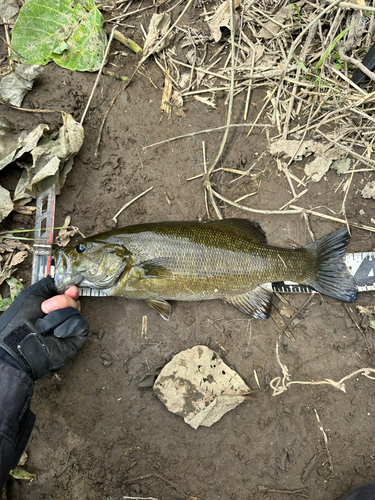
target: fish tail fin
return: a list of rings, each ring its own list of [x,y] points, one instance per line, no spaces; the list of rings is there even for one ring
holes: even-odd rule
[[[305,246],[314,256],[316,263],[316,272],[315,277],[309,279],[305,282],[319,292],[340,300],[350,302],[354,301],[357,296],[357,286],[353,277],[348,270],[344,261],[345,249],[350,239],[347,229],[341,229]]]

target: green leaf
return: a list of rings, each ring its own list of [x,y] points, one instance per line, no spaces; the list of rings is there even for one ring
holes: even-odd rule
[[[349,26],[337,35],[330,45],[323,53],[319,60],[314,69],[315,71],[319,69],[324,63],[327,59],[337,44],[350,28],[350,26]]]
[[[24,285],[14,277],[11,277],[6,280],[10,288],[10,297],[8,298],[3,299],[1,295],[0,296],[0,312],[4,312],[12,303],[14,300],[23,289]]]
[[[59,65],[73,71],[97,71],[103,59],[107,41],[106,32],[102,29],[103,17],[95,5],[94,0],[29,0],[22,7],[12,33],[12,48],[18,59],[23,63],[44,65],[53,60]]]
[[[27,480],[31,480],[35,479],[35,475],[30,473],[23,469],[19,467],[14,468],[16,469],[10,471],[10,475],[16,479]]]
[[[299,21],[300,23],[301,21],[301,19],[300,10],[297,4],[295,3],[293,4],[297,12],[298,17]]]
[[[370,321],[369,324],[372,329],[375,329],[375,321]]]

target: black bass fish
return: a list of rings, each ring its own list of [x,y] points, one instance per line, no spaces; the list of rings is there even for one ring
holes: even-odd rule
[[[285,249],[268,245],[265,234],[258,224],[244,219],[229,219],[209,222],[165,222],[134,225],[89,237],[54,253],[56,289],[62,292],[72,285],[100,289],[108,296],[120,296],[133,299],[143,299],[165,319],[169,319],[171,308],[167,300],[191,300],[222,299],[252,317],[266,319],[270,314],[273,299],[269,282],[287,280],[310,286],[319,292],[341,300],[351,302],[357,297],[357,287],[344,262],[345,249],[350,237],[346,229],[341,229],[299,249]]]

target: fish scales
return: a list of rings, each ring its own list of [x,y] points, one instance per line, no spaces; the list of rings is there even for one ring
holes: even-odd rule
[[[147,292],[149,297],[162,297],[168,300],[197,300],[203,295],[206,299],[217,298],[224,298],[229,294],[243,293],[263,283],[294,279],[301,282],[306,280],[311,264],[304,249],[290,250],[257,244],[229,231],[224,232],[214,227],[206,225],[196,231],[196,223],[189,225],[168,224],[158,229],[146,225],[130,227],[128,232],[117,232],[107,240],[122,244],[134,255],[134,266],[146,261],[161,260],[171,273],[164,276],[158,276],[144,280],[140,290],[138,272],[122,276],[114,290],[114,294],[137,298],[142,291]],[[171,290],[171,278],[174,285]],[[138,287],[134,286],[137,281]]]
[[[263,231],[256,223],[243,219],[228,219],[223,221],[203,222],[171,222],[142,224],[130,226],[87,238],[74,246],[61,250],[55,256],[57,262],[55,279],[59,291],[72,284],[102,289],[106,294],[145,300],[164,317],[169,316],[167,300],[199,300],[221,298],[253,317],[268,317],[273,296],[263,285],[270,282],[288,280],[312,286],[323,293],[348,301],[355,300],[356,288],[353,278],[345,267],[343,259],[349,236],[346,230],[340,230],[300,249],[287,249],[268,245]]]

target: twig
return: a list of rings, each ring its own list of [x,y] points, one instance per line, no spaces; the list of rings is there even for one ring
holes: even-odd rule
[[[214,132],[218,132],[226,128],[228,126],[226,125],[217,127],[214,128],[206,129],[182,135],[169,138],[143,147],[143,150],[153,147],[157,146],[177,140],[190,137],[201,134]],[[230,124],[228,128],[236,128],[254,126],[266,128],[273,128],[275,125],[265,124],[248,124],[243,123],[239,124]]]
[[[106,63],[111,44],[112,41],[114,36],[115,31],[117,27],[117,23],[116,25],[114,25],[111,31],[109,39],[107,45],[106,50],[104,54],[103,59],[96,78],[90,95],[84,111],[81,118],[80,122],[81,126],[83,123],[92,99],[100,78],[103,68]]]
[[[316,409],[314,409],[315,414],[319,425],[319,428],[323,435],[326,452],[329,460],[331,472],[332,474],[334,471],[333,464],[331,455],[328,444],[328,438],[323,426],[318,413]]]
[[[375,80],[375,76],[374,72],[370,70],[360,62],[360,61],[353,57],[349,56],[346,55],[345,49],[345,45],[344,45],[338,48],[338,50],[340,58],[344,61],[354,65],[355,66],[361,70],[369,79],[373,81]]]
[[[115,215],[112,219],[116,224],[117,222],[117,217],[129,206],[135,201],[146,194],[147,193],[154,188],[152,186],[125,204]]]
[[[9,32],[9,28],[7,24],[5,22],[4,24],[5,32],[7,44],[8,54],[9,63],[10,71],[13,71],[14,69],[14,64],[13,60],[11,56],[12,49],[11,48],[11,41]]]
[[[218,152],[216,157],[214,161],[208,170],[204,180],[204,184],[207,189],[207,186],[210,182],[209,178],[213,170],[216,166],[218,162],[222,155],[225,146],[229,131],[229,127],[231,120],[233,106],[234,88],[235,59],[234,40],[234,25],[233,0],[229,0],[230,18],[231,45],[231,63],[230,84],[229,99],[227,115],[227,121],[222,141]]]
[[[207,173],[206,154],[205,145],[205,141],[202,141],[203,158],[204,172],[205,173],[201,175],[206,175]],[[206,211],[208,219],[210,219],[210,217],[207,200],[207,192],[208,191],[204,190],[205,198],[205,203]]]
[[[298,495],[299,497],[308,498],[308,495],[304,494],[307,490],[304,488],[294,490],[274,489],[275,488],[262,487],[258,486],[258,491],[266,493],[280,493],[285,494]]]
[[[326,377],[325,380],[315,381],[289,381],[291,375],[288,370],[287,366],[282,363],[279,356],[279,347],[277,341],[276,346],[276,357],[280,368],[282,372],[282,376],[275,377],[270,383],[270,386],[273,392],[271,396],[277,396],[289,389],[291,385],[329,385],[346,393],[346,388],[344,382],[355,376],[360,374],[372,380],[375,380],[375,368],[361,368],[344,377],[337,382]],[[374,376],[369,375],[374,373]]]
[[[346,225],[347,221],[346,220],[335,217],[330,216],[322,213],[307,209],[306,209],[293,205],[290,207],[296,210],[301,212],[305,211],[305,212],[315,216],[330,220],[335,222],[339,222]],[[353,222],[348,222],[349,226],[355,227],[361,229],[373,232],[375,232],[375,227],[367,226],[359,223]],[[287,213],[287,211],[283,211],[282,213]]]
[[[55,477],[58,477],[62,475],[66,470],[75,465],[76,461],[76,459],[72,459],[68,461],[59,471],[55,473]]]
[[[187,4],[186,5],[181,13],[176,20],[172,25],[156,44],[153,47],[152,53],[155,53],[157,48],[162,44],[167,36],[171,33],[192,3],[194,1],[192,0],[188,0]],[[138,67],[147,59],[149,55],[145,55],[141,60],[139,64],[138,63]]]
[[[115,102],[121,93],[126,89],[130,82],[130,78],[116,94],[113,98],[109,106],[103,116],[103,117],[99,130],[98,135],[95,146],[94,157],[97,158],[101,139],[104,126],[107,118]],[[134,72],[131,78],[133,77],[135,73]]]
[[[252,89],[252,78],[254,70],[255,60],[255,51],[253,48],[252,53],[251,61],[250,76],[250,84],[249,82],[247,93],[245,107],[243,119],[246,121],[248,113],[250,100]]]
[[[261,210],[244,206],[232,201],[216,192],[216,191],[212,189],[212,194],[219,199],[230,205],[234,206],[237,208],[250,212],[254,213],[270,215],[275,215],[294,214],[301,213],[297,210],[282,210],[284,211],[276,210]],[[302,211],[302,209],[299,210]],[[374,230],[375,232],[375,227]]]
[[[181,488],[177,485],[176,485],[171,481],[158,474],[152,473],[151,473],[139,477],[127,480],[123,483],[124,485],[129,484],[154,477],[165,482],[166,483],[180,494],[186,498],[189,496],[185,494]]]
[[[129,13],[126,13],[116,17],[109,19],[107,22],[119,21],[134,14],[138,14],[138,13],[151,8],[155,7],[155,5],[154,4],[136,10]]]
[[[288,110],[287,115],[285,121],[283,133],[283,138],[286,139],[288,134],[290,118],[293,110],[294,101],[299,83],[299,80],[302,69],[300,65],[298,65],[296,73],[296,78],[297,82],[294,85],[292,91],[291,98],[289,102]],[[310,48],[317,29],[317,24],[315,24],[309,32],[307,36],[305,44],[299,56],[299,62],[304,63],[306,58],[307,52]]]
[[[333,7],[334,6],[336,5],[343,9],[363,10],[367,12],[375,12],[375,7],[372,7],[367,5],[357,4],[346,2],[341,2],[343,1],[338,2],[334,0],[324,0],[328,3],[331,3]]]
[[[258,114],[255,120],[255,124],[251,124],[250,128],[247,134],[247,138],[251,134],[255,125],[260,117],[264,111],[264,110],[270,101],[273,95],[277,88],[276,85],[273,90],[268,95],[265,103]]]
[[[292,199],[284,205],[279,209],[280,211],[287,207],[291,204],[298,200],[301,197],[308,192],[308,189],[306,189],[302,191],[297,195],[295,195],[293,199]]]
[[[350,178],[347,183],[347,185],[342,203],[342,212],[345,218],[347,229],[350,235],[351,235],[350,227],[349,226],[346,215],[346,207],[345,207],[347,195],[349,191],[349,190],[353,177],[354,174],[352,173]],[[354,164],[354,166],[353,169],[355,166]]]
[[[5,105],[7,105],[11,108],[19,111],[23,111],[33,113],[60,113],[64,115],[68,114],[65,111],[61,110],[48,110],[42,109],[44,110],[38,109],[33,109],[23,108],[11,105],[8,103],[0,100],[0,104]]]
[[[154,497],[142,497],[126,496],[122,496],[122,499],[125,500],[159,500]]]
[[[365,332],[363,330],[359,325],[356,320],[347,304],[343,303],[344,307],[348,314],[351,319],[356,327],[363,337],[365,343],[366,349],[369,355],[371,356],[370,347],[368,344]]]
[[[282,84],[284,80],[290,62],[292,58],[295,51],[303,37],[309,30],[311,30],[315,23],[316,23],[326,14],[334,7],[340,3],[340,0],[333,0],[333,2],[319,13],[316,18],[311,21],[299,34],[294,40],[291,46],[287,57],[285,63],[284,69],[280,77],[278,85],[278,92],[276,98],[276,102],[278,102],[280,98],[282,88]]]

